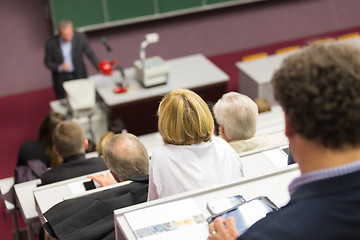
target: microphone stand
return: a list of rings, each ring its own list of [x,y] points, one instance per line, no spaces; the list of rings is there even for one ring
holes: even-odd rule
[[[110,63],[114,68],[115,69],[119,70],[120,73],[122,78],[122,83],[117,83],[118,86],[125,86],[123,87],[127,88],[128,84],[126,80],[124,70],[119,64],[115,63],[116,60],[111,60]],[[106,49],[110,54],[110,55],[114,55],[112,53],[112,48],[109,46],[107,41],[105,37],[104,37],[100,39],[102,43]],[[113,57],[112,59],[114,59]]]

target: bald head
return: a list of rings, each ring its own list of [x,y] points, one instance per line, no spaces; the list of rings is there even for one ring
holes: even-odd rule
[[[144,146],[141,142],[135,135],[127,133],[122,133],[114,136],[109,140],[104,150],[103,155],[104,160],[108,167],[111,171],[117,181],[123,181],[128,180],[130,176],[137,175],[143,175],[148,174],[149,166],[149,157],[147,151]]]

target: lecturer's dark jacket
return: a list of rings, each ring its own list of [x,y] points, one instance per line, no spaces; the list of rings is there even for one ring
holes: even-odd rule
[[[54,206],[46,212],[45,211],[44,215],[48,222],[43,227],[53,236],[60,240],[71,240],[69,239],[84,240],[115,239],[114,224],[114,216],[113,211],[117,209],[144,202],[147,200],[148,186],[148,175],[137,175],[128,178],[134,182],[126,185],[117,187],[107,190],[91,194],[81,198],[66,200]]]
[[[41,184],[44,185],[64,180],[85,175],[90,174],[108,169],[105,163],[101,157],[86,159],[85,154],[79,154],[64,159],[62,163],[47,171],[40,176]]]
[[[85,53],[89,59],[96,69],[98,68],[98,60],[96,56],[90,47],[90,46],[86,37],[83,33],[75,32],[72,41],[72,57],[74,69],[74,73],[76,78],[87,78],[87,73],[86,68],[81,54]],[[59,40],[59,36],[57,35],[52,37],[46,42],[45,57],[44,61],[46,66],[52,71],[53,79],[59,76],[58,70],[58,66],[62,64],[64,60],[61,50]]]

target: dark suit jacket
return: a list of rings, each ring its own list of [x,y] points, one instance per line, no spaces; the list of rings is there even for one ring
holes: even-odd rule
[[[44,215],[48,221],[44,226],[47,231],[59,240],[82,239],[92,240],[107,239],[115,239],[114,226],[114,218],[113,211],[117,209],[144,202],[147,200],[148,186],[148,175],[138,175],[130,178],[133,182],[127,185],[91,194],[81,198],[66,200],[54,206],[45,213]]]
[[[63,163],[49,170],[43,174],[40,178],[42,182],[42,185],[44,185],[64,180],[84,175],[106,170],[108,169],[105,163],[101,157],[97,158],[93,158],[87,159],[85,158],[85,154],[80,154],[64,159]]]
[[[264,218],[256,223],[243,234],[238,240],[260,239],[263,240],[302,240],[306,239],[327,240],[335,239],[348,240],[360,239],[360,170],[353,173],[341,176],[309,183],[301,186],[292,194],[290,202],[282,209],[269,214]]]
[[[27,165],[28,161],[31,160],[35,160],[37,159],[42,161],[48,167],[52,166],[51,165],[51,161],[50,157],[46,155],[46,149],[47,145],[46,140],[42,139],[44,140],[29,141],[23,142],[21,145],[18,156],[17,166],[23,165]]]
[[[74,69],[74,74],[76,78],[87,78],[87,73],[85,65],[83,61],[82,55],[84,52],[97,70],[98,66],[98,60],[96,56],[92,50],[85,35],[79,32],[75,32],[72,40],[72,57]],[[53,79],[56,79],[59,75],[58,70],[58,66],[63,63],[63,58],[60,46],[59,40],[59,36],[57,35],[52,37],[46,42],[45,57],[44,61],[46,66],[52,71]]]

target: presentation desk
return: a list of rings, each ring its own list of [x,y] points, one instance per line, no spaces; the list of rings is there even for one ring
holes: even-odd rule
[[[290,197],[288,191],[288,186],[292,180],[300,175],[300,172],[296,163],[285,168],[284,168],[256,177],[245,178],[245,177],[229,184],[206,188],[172,196],[144,203],[120,209],[114,211],[116,239],[119,240],[127,239],[131,240],[136,239],[124,215],[125,213],[141,209],[152,206],[184,199],[192,198],[205,218],[211,216],[206,207],[206,204],[210,201],[240,194],[247,200],[260,196],[267,196],[278,206],[284,206],[289,201]]]
[[[123,121],[127,130],[136,135],[141,135],[157,131],[157,109],[163,95],[175,89],[182,88],[190,89],[196,92],[206,101],[211,101],[216,102],[226,91],[227,83],[229,76],[227,75],[202,54],[196,54],[166,61],[170,67],[169,78],[167,84],[162,85],[149,88],[143,88],[140,83],[135,79],[135,68],[128,68],[124,70],[128,85],[128,92],[117,94],[113,92],[115,81],[105,81],[106,77],[100,75],[94,75],[90,77],[95,81],[97,92],[107,109],[109,120],[112,124],[117,117]]]
[[[299,50],[295,51],[281,54],[277,54],[271,55],[267,57],[255,60],[242,62],[237,62],[236,65],[239,70],[239,92],[247,95],[251,98],[254,99],[258,97],[262,97],[268,100],[272,105],[276,104],[270,82],[272,77],[274,73],[280,66],[285,58]],[[355,38],[344,40],[334,42],[336,43],[343,44],[341,43],[356,45],[354,46],[360,47],[360,37]]]

